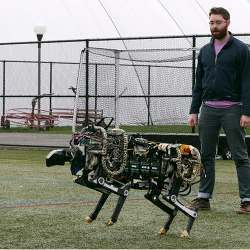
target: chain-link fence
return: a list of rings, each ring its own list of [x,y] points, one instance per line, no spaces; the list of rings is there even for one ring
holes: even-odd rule
[[[55,118],[55,122],[60,126],[72,124],[72,117],[75,100],[75,89],[78,77],[79,62],[81,51],[85,49],[95,48],[108,49],[114,51],[124,51],[127,59],[120,62],[119,78],[123,85],[121,92],[118,96],[124,98],[119,111],[119,121],[123,124],[141,124],[145,125],[160,124],[186,124],[191,98],[192,87],[195,81],[195,73],[196,59],[200,48],[211,40],[209,35],[194,35],[194,36],[154,37],[129,38],[117,39],[101,39],[42,42],[40,52],[38,42],[0,44],[0,94],[1,98],[0,109],[2,120],[1,126],[7,118],[13,122],[13,126],[22,125],[28,125],[34,114],[38,112],[43,115],[41,121],[49,115]],[[100,111],[102,115],[115,117],[116,94],[113,79],[115,63],[107,59],[103,60],[95,60],[97,54],[89,60],[87,77],[81,84],[84,91],[81,97],[85,104],[84,109]],[[250,34],[238,34],[234,36],[250,45]],[[35,106],[38,102],[40,107]],[[37,53],[41,55],[40,60]]]

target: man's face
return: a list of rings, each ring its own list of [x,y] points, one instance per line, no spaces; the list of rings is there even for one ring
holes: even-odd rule
[[[212,14],[209,19],[210,30],[213,37],[213,38],[221,40],[222,39],[227,35],[228,27],[230,23],[230,21],[229,20],[225,20],[221,15],[218,15]]]

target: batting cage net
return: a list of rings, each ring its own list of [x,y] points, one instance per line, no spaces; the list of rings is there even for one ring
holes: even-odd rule
[[[101,48],[87,48],[81,52],[78,74],[76,95],[74,113],[73,131],[91,122],[95,122],[102,117],[113,117],[115,126],[126,125],[147,125],[186,124],[188,116],[191,99],[193,79],[194,55],[195,50],[191,48],[149,49],[121,50]]]

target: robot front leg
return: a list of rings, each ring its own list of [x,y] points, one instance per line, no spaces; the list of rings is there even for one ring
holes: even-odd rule
[[[101,209],[105,203],[108,197],[111,193],[117,194],[119,197],[114,211],[111,217],[107,223],[107,225],[113,225],[117,220],[122,208],[124,204],[130,188],[130,183],[118,187],[113,183],[107,183],[103,177],[101,177],[97,179],[92,181],[92,185],[94,183],[95,185],[90,187],[94,189],[102,192],[102,195],[99,200],[94,210],[90,215],[85,218],[86,223],[91,223],[97,216]]]
[[[164,226],[164,227],[161,228],[159,232],[160,235],[165,235],[169,229],[177,213],[178,209],[169,207],[165,204],[159,199],[159,194],[161,193],[155,189],[151,190],[144,196],[147,199],[162,210],[167,213],[169,217]]]
[[[90,223],[97,218],[97,217],[99,213],[106,201],[110,194],[111,193],[102,193],[102,194],[94,210],[90,215],[85,218],[85,222]]]
[[[188,216],[188,222],[185,230],[182,231],[181,236],[182,237],[189,237],[190,235],[191,230],[194,222],[197,216],[197,211],[195,211],[185,206],[179,201],[175,195],[167,196],[166,195],[162,197],[168,202],[175,207],[175,210],[180,211],[187,216]]]
[[[119,215],[126,200],[127,196],[119,196],[116,206],[110,219],[108,220],[107,225],[109,226],[114,224],[117,220]]]
[[[169,216],[164,226],[164,227],[161,228],[159,232],[160,235],[165,235],[169,229],[171,224],[172,224],[173,221],[176,215],[177,215],[178,209],[174,208],[176,209],[173,209],[172,213],[167,214],[169,215]]]
[[[197,217],[194,217],[190,216],[188,220],[188,223],[186,229],[182,231],[181,236],[183,238],[189,237],[190,235],[191,230],[194,222],[196,218]]]

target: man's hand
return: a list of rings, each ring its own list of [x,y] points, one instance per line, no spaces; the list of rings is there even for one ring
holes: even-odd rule
[[[198,123],[198,114],[190,114],[188,120],[188,125],[191,127],[193,127],[197,125]],[[249,118],[250,120],[250,117]]]
[[[242,115],[240,119],[240,126],[245,128],[249,126],[250,126],[250,116]]]

